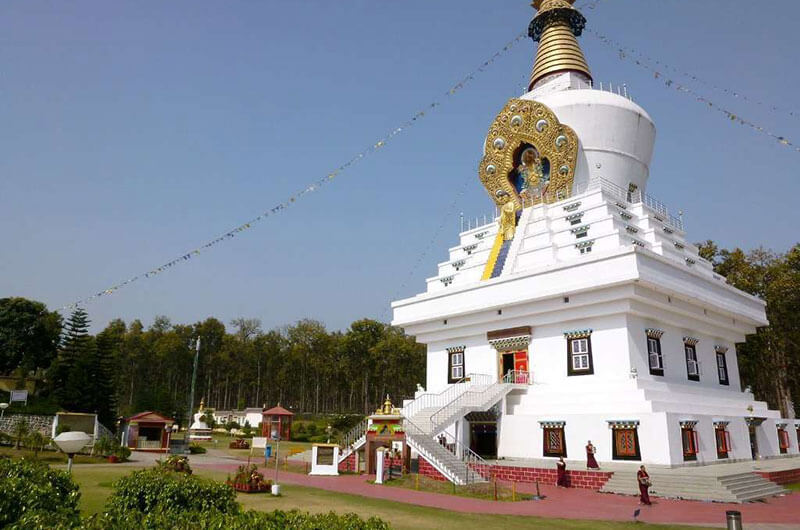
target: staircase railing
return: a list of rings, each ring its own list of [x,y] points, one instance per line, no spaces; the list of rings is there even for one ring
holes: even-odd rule
[[[488,463],[485,459],[451,435],[445,432],[442,434],[447,449],[461,460],[468,468],[470,472],[478,475],[485,480],[490,480],[492,473],[492,464]]]
[[[441,444],[425,431],[407,418],[404,421],[404,428],[408,440],[416,445],[419,453],[432,465],[440,467],[439,471],[455,483],[468,484],[483,481],[485,477],[477,470],[489,470],[489,464],[478,455],[458,442],[452,445],[457,449],[452,450]]]
[[[504,384],[529,385],[532,384],[532,376],[531,372],[527,371],[515,370],[511,370],[505,374],[502,380]]]
[[[440,393],[427,393],[420,396],[403,408],[403,415],[408,418],[413,416],[420,411],[427,408],[441,407],[450,402],[473,385],[480,384],[490,384],[493,378],[485,374],[469,374]]]
[[[430,420],[433,432],[437,432],[445,428],[452,423],[453,420],[460,415],[461,410],[465,407],[464,400],[471,396],[476,398],[481,406],[485,405],[487,401],[494,401],[504,390],[505,385],[526,385],[531,384],[531,377],[529,371],[513,370],[506,373],[500,382],[495,382],[491,385],[487,387],[479,389],[468,389],[457,396],[430,416]]]
[[[347,433],[342,440],[342,447],[345,451],[353,447],[358,440],[364,436],[368,428],[369,420],[366,418],[363,420]]]

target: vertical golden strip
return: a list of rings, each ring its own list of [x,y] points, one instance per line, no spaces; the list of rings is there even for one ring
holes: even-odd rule
[[[502,230],[498,230],[498,232],[491,250],[489,256],[484,272],[481,279],[484,280],[490,279],[496,263],[501,247],[504,242],[504,238]]]

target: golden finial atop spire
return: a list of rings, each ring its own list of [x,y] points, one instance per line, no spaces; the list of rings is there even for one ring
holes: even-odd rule
[[[529,90],[533,89],[543,79],[553,74],[569,71],[576,72],[586,77],[589,82],[592,78],[588,65],[576,38],[580,36],[585,26],[586,20],[581,13],[571,6],[576,0],[534,0],[532,6],[539,11],[529,26],[529,35],[538,45],[537,54],[530,81]]]

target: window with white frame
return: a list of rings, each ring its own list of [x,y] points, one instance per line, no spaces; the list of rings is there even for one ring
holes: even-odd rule
[[[587,375],[593,373],[593,365],[590,332],[589,330],[581,332],[573,332],[565,333],[567,340],[568,366],[568,375]]]
[[[648,330],[647,335],[647,346],[649,366],[650,373],[653,375],[657,375],[664,376],[664,371],[663,360],[660,342],[660,333],[655,333],[654,331]]]
[[[580,339],[572,339],[571,343],[572,355],[572,370],[588,370],[589,366],[588,338],[582,338]]]
[[[715,347],[716,355],[716,360],[719,383],[722,385],[729,385],[729,381],[726,357],[727,348],[722,346]]]
[[[688,338],[684,338],[684,347],[688,379],[694,381],[699,381],[700,377],[700,370],[699,363],[697,358],[696,345],[698,341],[696,339]]]
[[[456,348],[448,348],[448,383],[454,383],[459,381],[464,378],[464,347],[458,347]]]

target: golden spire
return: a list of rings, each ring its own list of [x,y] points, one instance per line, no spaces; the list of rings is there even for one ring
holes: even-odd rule
[[[529,90],[533,89],[539,81],[553,74],[562,72],[571,71],[579,73],[586,77],[589,82],[592,78],[588,65],[576,38],[580,36],[585,26],[586,20],[581,13],[571,6],[576,0],[534,0],[532,6],[539,11],[529,26],[529,35],[538,45],[537,53],[529,85]]]

